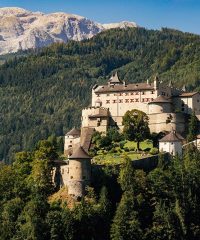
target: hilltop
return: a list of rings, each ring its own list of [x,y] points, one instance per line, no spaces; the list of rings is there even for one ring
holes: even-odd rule
[[[0,158],[7,161],[13,157],[13,153],[25,149],[31,149],[39,139],[46,139],[49,135],[54,134],[58,136],[63,136],[70,127],[78,126],[82,108],[87,107],[90,102],[92,86],[97,83],[100,84],[106,82],[111,72],[118,70],[120,78],[129,82],[143,82],[149,78],[149,81],[157,72],[160,76],[160,80],[168,82],[171,80],[175,86],[182,87],[185,83],[188,90],[199,90],[200,76],[200,36],[169,29],[162,29],[162,31],[147,30],[142,28],[130,28],[126,29],[113,29],[101,33],[89,40],[84,40],[80,42],[72,41],[66,44],[57,43],[43,49],[30,52],[28,56],[9,60],[4,64],[0,68]]]

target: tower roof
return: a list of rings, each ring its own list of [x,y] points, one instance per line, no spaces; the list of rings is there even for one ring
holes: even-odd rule
[[[109,83],[113,83],[114,84],[118,83],[118,84],[122,83],[119,78],[118,75],[117,71],[116,73],[113,74],[109,80]]]
[[[160,95],[151,102],[149,102],[149,104],[154,103],[171,103],[171,99],[169,98],[167,98],[163,96]]]
[[[73,128],[65,135],[76,136],[76,135],[80,136],[80,130],[79,130],[74,127],[75,128]]]
[[[180,134],[173,130],[171,132],[161,139],[160,138],[159,142],[180,142],[184,140],[184,139]]]
[[[99,98],[94,102],[97,103],[102,103],[102,102]]]
[[[198,134],[197,137],[197,139],[200,139],[200,134]]]
[[[75,149],[74,153],[68,158],[70,159],[91,159],[91,158],[86,152],[83,148],[84,147],[80,146],[76,149]]]

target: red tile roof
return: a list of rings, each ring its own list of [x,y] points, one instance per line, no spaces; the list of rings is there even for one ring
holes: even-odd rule
[[[79,130],[75,128],[71,129],[66,135],[77,136],[77,135],[80,136],[80,130]]]
[[[70,159],[91,159],[91,158],[86,152],[83,148],[84,147],[79,146],[69,158]]]
[[[161,96],[159,96],[152,101],[148,103],[150,104],[155,103],[172,103],[171,98],[167,98],[163,96],[159,95]]]
[[[154,90],[154,88],[153,84],[142,83],[139,83],[135,84],[130,84],[126,85],[120,84],[122,85],[111,85],[113,86],[106,85],[100,86],[95,89],[95,93],[99,93],[114,92],[124,92],[129,91],[146,90]]]
[[[199,93],[200,92],[185,92],[181,94],[177,97],[191,97]]]
[[[164,137],[163,138],[158,141],[160,142],[180,142],[184,140],[184,139],[179,133],[175,133],[177,132],[173,130],[174,131],[172,131]]]

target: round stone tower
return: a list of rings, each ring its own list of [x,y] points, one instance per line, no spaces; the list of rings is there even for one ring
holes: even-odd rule
[[[167,98],[163,96],[159,96],[151,102],[148,103],[149,109],[149,114],[168,113],[171,113],[172,111],[172,103],[171,99]]]
[[[78,199],[85,195],[85,187],[90,184],[91,178],[91,157],[87,154],[83,148],[84,147],[79,146],[74,152],[71,156],[68,157],[68,163],[69,161],[68,170],[68,180],[67,184],[68,190],[68,194],[72,196],[73,198]]]

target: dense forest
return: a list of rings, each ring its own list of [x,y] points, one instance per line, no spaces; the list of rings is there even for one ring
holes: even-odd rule
[[[67,44],[55,44],[46,48],[30,52],[27,55],[19,57],[15,56],[12,60],[8,58],[4,64],[0,66],[0,159],[9,162],[13,159],[14,153],[23,149],[28,150],[32,149],[38,140],[44,139],[53,134],[57,136],[63,136],[67,130],[74,126],[80,126],[80,121],[81,109],[90,105],[91,89],[94,84],[106,82],[111,72],[118,70],[120,77],[128,82],[137,82],[146,81],[149,77],[150,81],[154,75],[158,73],[160,75],[160,79],[167,82],[171,80],[179,87],[187,85],[188,90],[199,89],[200,77],[200,36],[169,29],[163,29],[160,31],[148,30],[141,28],[134,29],[115,29],[108,31],[102,33],[89,40],[85,40],[81,42],[70,42]]]
[[[124,162],[120,167],[105,167],[98,171],[93,170],[93,178],[92,185],[87,190],[87,196],[80,201],[73,204],[67,204],[63,198],[52,198],[57,190],[51,181],[51,172],[53,161],[59,158],[59,142],[54,138],[49,138],[49,141],[44,140],[39,142],[34,151],[18,153],[12,165],[0,165],[0,240],[11,240],[110,240],[200,240],[200,210],[199,206],[200,200],[200,157],[199,153],[193,149],[187,149],[184,154],[183,158],[174,157],[170,162],[166,162],[160,156],[158,167],[150,172],[146,172],[134,169],[132,165],[131,160],[125,157]]]

